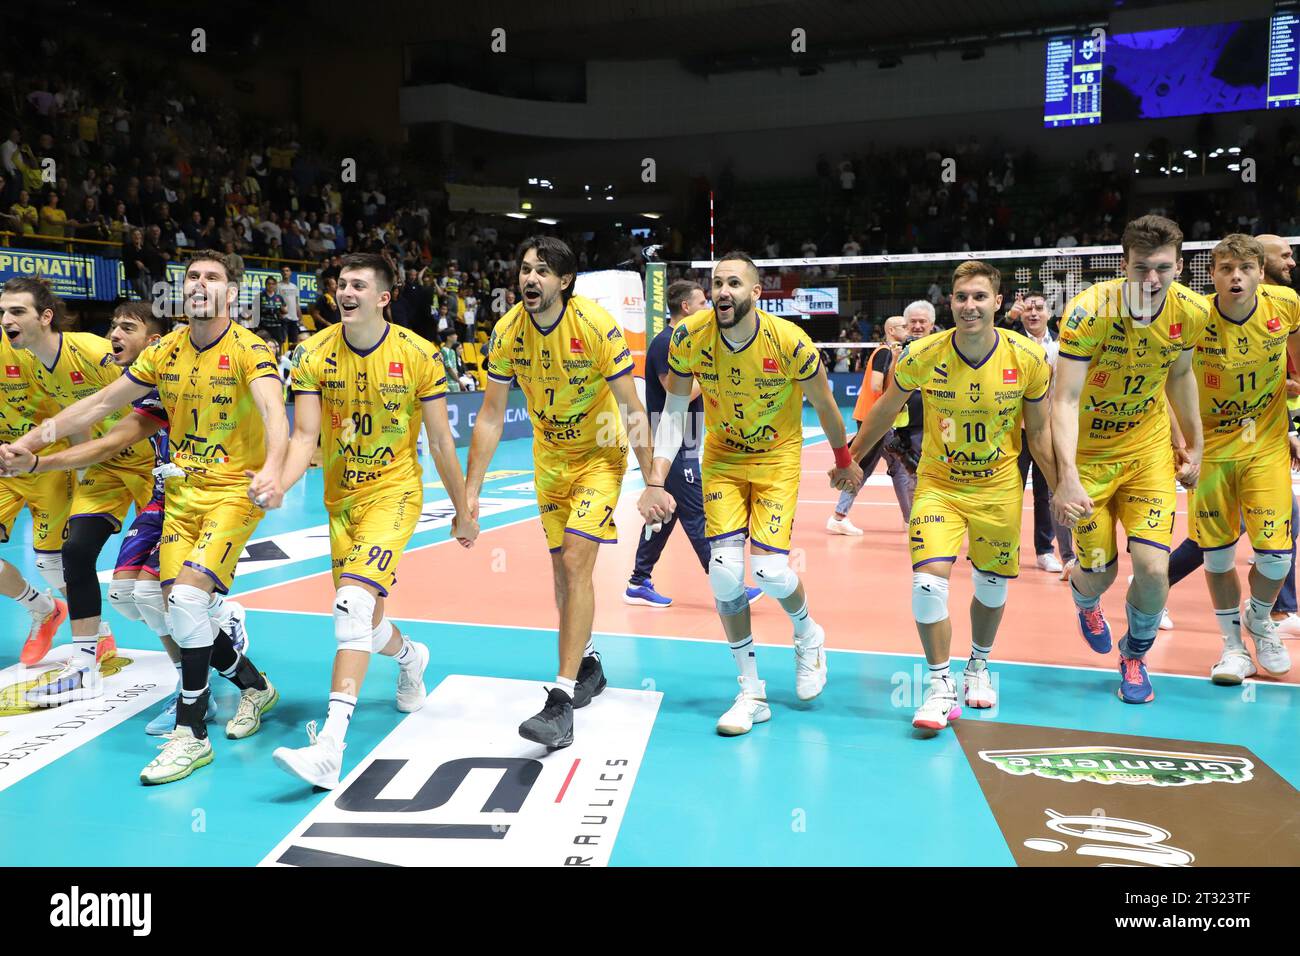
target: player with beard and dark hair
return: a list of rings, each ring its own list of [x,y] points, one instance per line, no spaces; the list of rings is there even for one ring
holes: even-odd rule
[[[677,323],[670,342],[668,392],[654,442],[655,458],[640,505],[643,518],[653,524],[670,516],[674,504],[662,485],[681,444],[693,381],[698,381],[705,400],[705,438],[701,461],[706,530],[712,549],[708,576],[739,673],[740,693],[717,724],[718,734],[737,736],[771,717],[764,681],[759,680],[744,580],[744,541],[750,537],[751,563],[757,585],[779,602],[794,624],[796,695],[806,701],[818,696],[826,683],[825,631],[810,616],[803,586],[788,561],[800,476],[802,448],[802,396],[807,395],[835,452],[836,478],[860,484],[862,472],[849,455],[844,425],[817,352],[807,334],[796,325],[755,308],[762,289],[758,271],[749,255],[734,251],[716,263],[712,285],[714,306]]]
[[[634,365],[621,329],[613,317],[595,302],[573,294],[578,259],[565,242],[548,236],[525,239],[519,249],[521,302],[497,322],[487,348],[488,387],[474,429],[467,467],[467,493],[471,516],[477,517],[478,499],[488,465],[499,442],[511,384],[516,379],[526,397],[533,426],[536,493],[551,559],[559,617],[559,672],[542,711],[519,726],[521,736],[555,750],[573,743],[573,709],[586,706],[607,684],[591,638],[594,609],[593,569],[600,544],[617,542],[614,514],[626,469],[629,440],[645,474],[650,468],[649,428],[630,375]]]

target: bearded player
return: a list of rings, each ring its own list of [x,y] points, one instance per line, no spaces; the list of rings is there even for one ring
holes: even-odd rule
[[[215,662],[213,646],[218,628],[212,616],[215,592],[228,593],[241,552],[266,509],[281,505],[279,478],[288,437],[280,375],[264,342],[229,318],[238,298],[243,263],[237,256],[205,250],[195,253],[184,274],[184,306],[189,323],[146,350],[120,379],[69,407],[0,454],[8,465],[22,452],[36,452],[59,437],[84,430],[156,388],[170,424],[171,462],[185,475],[168,479],[160,555],[160,571],[172,636],[181,649],[182,686],[176,726],[158,756],[140,772],[143,784],[160,784],[182,779],[214,760],[204,721],[209,703],[208,668]],[[262,716],[278,701],[278,692],[244,655],[229,664],[242,695],[236,715],[226,724],[227,737],[239,739],[258,732]]]
[[[1168,592],[1168,562],[1176,500],[1175,478],[1190,490],[1196,483],[1204,448],[1197,385],[1192,369],[1193,351],[1210,320],[1208,300],[1173,280],[1182,272],[1181,229],[1167,218],[1150,214],[1128,223],[1122,235],[1124,277],[1095,284],[1075,297],[1064,311],[1052,405],[1052,431],[1059,479],[1052,505],[1057,520],[1076,527],[1077,564],[1071,574],[1071,589],[1084,639],[1096,653],[1108,653],[1113,644],[1099,600],[1117,577],[1116,521],[1124,525],[1134,571],[1126,599],[1128,632],[1119,643],[1120,700],[1138,705],[1155,699],[1144,659],[1154,642]],[[1186,445],[1174,458],[1168,408],[1176,414]]]
[[[745,539],[750,540],[750,562],[757,586],[780,603],[794,627],[796,694],[802,701],[816,698],[828,679],[823,628],[811,618],[804,587],[788,561],[800,476],[802,449],[802,398],[807,395],[835,454],[835,478],[860,484],[862,472],[847,450],[844,423],[817,353],[806,333],[793,323],[754,308],[763,290],[758,270],[748,254],[733,251],[716,264],[712,282],[713,306],[679,322],[670,342],[668,390],[654,445],[654,460],[639,507],[647,523],[669,518],[675,504],[664,488],[664,480],[681,444],[694,379],[705,399],[705,441],[701,458],[706,530],[711,552],[709,578],[724,630],[739,672],[740,693],[717,723],[717,733],[735,737],[772,718],[764,681],[759,678],[745,585]]]
[[[456,510],[451,533],[468,548],[478,533],[465,501],[464,483],[446,411],[446,374],[440,352],[424,339],[383,319],[396,280],[391,267],[381,255],[357,254],[344,257],[337,287],[341,322],[312,336],[294,350],[291,362],[296,421],[280,485],[287,491],[302,478],[319,443],[323,450],[325,503],[329,520],[334,585],[333,616],[337,644],[325,724],[318,735],[315,720],[308,725],[308,747],[276,749],[272,757],[281,769],[315,786],[333,790],[339,784],[345,737],[373,653],[397,659],[396,707],[404,713],[421,709],[427,693],[422,679],[430,656],[427,646],[407,639],[384,614],[385,600],[396,581],[398,564],[418,521],[423,505],[422,471],[416,449],[422,421],[430,438],[434,464]]]
[[[467,491],[471,516],[477,516],[477,503],[487,467],[500,440],[511,382],[517,380],[526,397],[533,426],[536,492],[551,563],[560,618],[558,674],[542,710],[519,727],[519,735],[555,750],[573,742],[573,711],[590,703],[607,685],[591,636],[594,608],[593,570],[600,544],[618,541],[614,516],[626,467],[629,438],[644,474],[650,469],[649,429],[631,377],[633,365],[622,331],[611,315],[593,301],[573,294],[578,259],[564,241],[550,237],[526,238],[517,251],[522,301],[498,321],[488,344],[486,367],[489,381],[475,426],[468,460]]]
[[[930,671],[927,696],[913,717],[913,727],[938,732],[963,713],[950,672],[952,626],[948,611],[949,580],[964,537],[969,536],[969,559],[973,566],[974,594],[971,604],[971,655],[963,674],[964,705],[978,709],[995,707],[998,699],[987,665],[1007,599],[1007,580],[1018,576],[1024,482],[1019,469],[1022,422],[1031,453],[1051,485],[1055,480],[1049,414],[1044,402],[1052,379],[1044,348],[1018,332],[993,327],[1001,303],[999,270],[980,261],[967,261],[954,270],[951,303],[956,328],[908,344],[887,392],[876,402],[849,450],[855,456],[881,438],[914,391],[922,391],[925,435],[909,527],[913,575],[912,608]]]

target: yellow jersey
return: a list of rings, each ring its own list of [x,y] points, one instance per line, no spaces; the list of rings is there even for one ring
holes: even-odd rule
[[[187,471],[189,483],[203,489],[246,489],[249,482],[244,470],[258,471],[266,460],[265,429],[249,385],[263,376],[279,379],[278,366],[264,342],[252,332],[232,321],[219,338],[204,349],[197,349],[190,340],[190,326],[180,327],[144,351],[126,373],[136,383],[158,390],[160,400],[169,418],[170,461]]]
[[[114,362],[111,343],[101,336],[83,332],[60,333],[59,350],[53,366],[47,367],[31,352],[32,366],[37,384],[59,408],[64,408],[95,393],[115,381],[124,373]],[[147,474],[154,466],[153,448],[146,439],[125,448],[110,459],[112,465]],[[114,412],[91,428],[91,437],[101,437],[132,410],[128,407]]]
[[[1171,439],[1164,391],[1169,369],[1182,353],[1197,346],[1209,321],[1209,300],[1176,282],[1171,285],[1158,312],[1150,322],[1135,322],[1123,300],[1124,278],[1100,282],[1075,296],[1067,306],[1060,327],[1059,358],[1088,363],[1080,404],[1077,462],[1110,463],[1164,455]]]
[[[1286,353],[1288,336],[1300,329],[1300,296],[1288,287],[1260,284],[1253,309],[1240,323],[1224,316],[1218,309],[1217,296],[1211,298],[1213,311],[1205,334],[1196,347],[1193,362],[1199,390],[1205,460],[1245,460],[1262,453],[1284,453],[1288,422],[1286,387]]]
[[[682,319],[674,329],[670,341],[668,364],[673,374],[697,379],[705,402],[705,434],[703,452],[712,460],[742,462],[762,453],[783,451],[798,456],[802,448],[802,382],[815,377],[821,366],[820,357],[807,333],[796,324],[755,308],[756,328],[750,341],[736,348],[722,337],[712,307]]]
[[[333,514],[361,500],[413,491],[422,495],[422,472],[417,450],[423,403],[447,397],[445,367],[439,351],[429,342],[405,329],[387,324],[379,343],[362,353],[350,347],[342,323],[324,329],[296,347],[291,358],[293,392],[321,396],[321,444],[324,463],[326,508]]]
[[[893,378],[901,390],[922,392],[923,433],[921,460],[917,470],[918,478],[923,477],[948,488],[981,487],[1024,487],[1017,464],[1021,448],[1023,402],[1039,402],[1048,394],[1052,373],[1043,348],[1021,333],[996,328],[994,346],[983,356],[964,356],[957,344],[955,329],[939,332],[908,344],[898,361]]]
[[[573,295],[558,320],[547,329],[540,328],[519,303],[497,322],[488,343],[487,371],[490,379],[504,384],[516,379],[527,399],[535,440],[540,450],[571,459],[584,458],[608,448],[626,454],[627,436],[616,400],[606,382],[630,373],[634,365],[621,328],[609,313],[590,299]]]
[[[4,401],[0,406],[0,442],[11,443],[60,411],[58,404],[38,383],[35,366],[40,363],[27,349],[14,349],[7,336],[0,334],[0,364],[3,368],[0,386]],[[66,441],[60,440],[50,451],[66,447]]]

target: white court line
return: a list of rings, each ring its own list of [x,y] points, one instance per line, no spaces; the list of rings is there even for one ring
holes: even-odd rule
[[[437,624],[455,627],[469,626],[555,633],[557,629],[515,624],[500,624],[405,617],[393,617],[393,621],[428,624]],[[593,631],[593,637],[611,637],[689,642],[716,645],[726,642],[721,639],[709,639],[672,635]],[[1034,667],[1113,674],[1116,668],[1067,665],[997,659],[992,663],[1017,666]],[[909,658],[921,661],[926,660],[923,654],[850,648],[829,648],[828,652]],[[248,608],[256,612],[330,617],[333,612],[315,611],[306,612],[282,609]],[[1205,681],[1205,677],[1156,671],[1149,671],[1152,676]],[[1249,680],[1254,684],[1300,688],[1300,684],[1289,682]],[[764,647],[793,650],[792,644],[763,642],[755,639],[754,644]],[[949,660],[960,660],[955,657]]]

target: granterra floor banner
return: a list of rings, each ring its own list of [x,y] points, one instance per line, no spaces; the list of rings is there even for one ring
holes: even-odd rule
[[[1024,866],[1300,866],[1300,793],[1252,752],[1241,746],[964,720],[955,726],[958,738],[1017,864]]]

